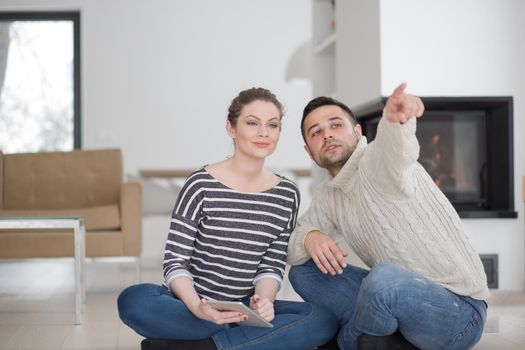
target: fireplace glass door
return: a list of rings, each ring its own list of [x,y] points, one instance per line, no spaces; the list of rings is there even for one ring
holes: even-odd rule
[[[416,134],[420,144],[420,154],[419,161],[430,175],[438,187],[444,192],[447,197],[459,207],[484,207],[487,202],[486,194],[487,176],[487,154],[485,112],[472,110],[470,111],[426,111],[424,118],[419,119]]]
[[[492,96],[465,97],[456,96],[452,97],[421,97],[426,108],[423,117],[418,119],[416,133],[420,146],[419,161],[429,174],[435,183],[444,193],[462,218],[516,218],[518,212],[514,211],[513,128],[513,98],[506,96]],[[356,107],[354,111],[369,142],[373,142],[377,132],[377,128],[388,98],[382,97]]]

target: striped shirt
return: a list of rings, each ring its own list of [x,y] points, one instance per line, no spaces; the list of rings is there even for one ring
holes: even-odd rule
[[[164,256],[164,276],[167,287],[178,277],[191,277],[197,293],[200,297],[219,300],[236,300],[253,295],[256,282],[263,278],[272,278],[281,283],[285,268],[287,247],[291,232],[295,226],[300,199],[298,189],[293,182],[283,177],[277,185],[266,191],[255,193],[234,190],[224,185],[208,173],[205,169],[201,168],[187,178],[182,188],[173,211]]]

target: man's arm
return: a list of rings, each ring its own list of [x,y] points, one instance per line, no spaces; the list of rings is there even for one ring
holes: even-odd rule
[[[349,254],[342,250],[330,236],[318,230],[308,232],[304,242],[305,249],[312,258],[312,259],[321,272],[325,274],[330,273],[331,275],[342,274],[343,270],[346,266],[346,258]]]
[[[413,117],[421,117],[424,112],[424,105],[419,97],[407,94],[403,91],[407,88],[407,83],[401,83],[394,91],[387,101],[385,109],[386,109],[386,117],[389,122],[403,124]]]
[[[422,117],[424,110],[424,106],[420,98],[405,93],[406,82],[397,87],[387,101],[382,118],[379,124],[376,138],[369,146],[361,165],[366,172],[366,175],[375,181],[385,193],[394,195],[411,196],[413,192],[413,185],[410,174],[417,162],[419,155],[419,144],[415,135],[416,127],[416,117]]]
[[[302,264],[311,258],[322,272],[331,274],[342,273],[342,269],[346,266],[345,258],[348,254],[345,251],[341,250],[332,237],[338,235],[337,230],[333,222],[328,215],[328,204],[325,200],[324,196],[326,188],[317,190],[312,199],[311,206],[302,217],[298,220],[297,225],[291,235],[288,247],[288,253],[287,260],[288,264],[295,265]]]

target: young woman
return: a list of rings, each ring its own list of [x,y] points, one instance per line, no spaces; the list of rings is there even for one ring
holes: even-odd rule
[[[337,322],[332,314],[309,303],[274,300],[284,274],[288,239],[295,225],[299,202],[299,193],[295,183],[264,169],[265,158],[274,152],[280,136],[282,112],[282,105],[271,92],[262,88],[253,88],[241,92],[232,102],[229,110],[226,129],[234,144],[233,157],[197,170],[187,178],[174,208],[165,250],[164,267],[165,285],[142,284],[130,287],[122,292],[118,300],[119,313],[123,322],[146,338],[142,343],[142,350],[187,349],[300,350],[309,349],[329,341],[337,332]],[[208,300],[241,301],[266,320],[273,324],[273,328],[252,327],[235,324],[246,319],[247,315],[236,311],[219,311],[208,304]]]

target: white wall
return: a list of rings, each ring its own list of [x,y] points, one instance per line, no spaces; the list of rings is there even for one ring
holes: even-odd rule
[[[254,86],[262,86],[271,89],[285,105],[286,112],[280,146],[267,163],[273,167],[308,167],[310,163],[303,150],[299,129],[300,114],[311,93],[310,85],[294,85],[285,81],[287,65],[293,51],[311,37],[310,2],[302,0],[222,0],[218,1],[198,0],[39,0],[1,0],[0,10],[81,10],[82,118],[83,148],[119,147],[123,150],[126,173],[134,173],[141,168],[193,168],[223,159],[232,152],[231,142],[224,129],[228,104],[240,90]]]
[[[524,288],[525,243],[524,208],[521,179],[525,172],[525,43],[525,2],[518,0],[446,0],[436,1],[402,0],[393,1],[383,0],[380,7],[381,17],[381,81],[382,95],[388,96],[399,82],[407,81],[409,93],[427,96],[487,96],[509,95],[514,97],[514,143],[515,203],[519,219],[467,219],[463,220],[467,232],[476,249],[481,253],[499,253],[499,288],[516,290]]]
[[[309,39],[311,31],[310,2],[305,0],[223,0],[217,1],[195,0],[1,0],[0,10],[63,10],[80,9],[82,29],[82,97],[83,143],[85,148],[120,147],[124,152],[126,172],[135,172],[140,168],[192,168],[224,158],[231,150],[230,141],[223,130],[227,106],[239,90],[256,85],[271,88],[287,107],[280,147],[268,162],[273,167],[309,167],[310,163],[303,150],[298,127],[301,109],[310,97],[310,87],[293,85],[284,81],[288,61],[294,50]],[[440,1],[384,0],[380,2],[380,66],[381,94],[388,95],[398,82],[408,81],[410,93],[424,95],[513,95],[514,99],[515,200],[519,218],[515,220],[464,220],[465,227],[475,247],[482,253],[498,253],[500,260],[500,289],[524,289],[524,212],[521,197],[521,176],[525,174],[525,65],[525,2],[518,0],[444,0]],[[377,62],[377,57],[371,57],[370,62]]]
[[[365,103],[377,98],[381,95],[381,75],[380,64],[381,60],[380,41],[381,37],[380,26],[380,0],[338,0],[337,5],[337,32],[336,73],[337,97],[350,106],[354,106]]]
[[[293,53],[311,38],[311,3],[305,0],[34,0],[0,0],[0,10],[81,10],[82,128],[83,148],[119,147],[123,150],[125,173],[135,173],[142,168],[194,168],[223,159],[232,152],[232,144],[224,129],[228,105],[240,90],[254,86],[270,88],[284,104],[286,112],[279,147],[266,164],[273,168],[309,168],[311,163],[303,149],[299,126],[302,109],[311,96],[311,85],[296,85],[284,80],[289,64],[301,65],[301,62],[290,62]],[[160,267],[169,217],[165,215],[145,216],[143,222],[143,264]]]

